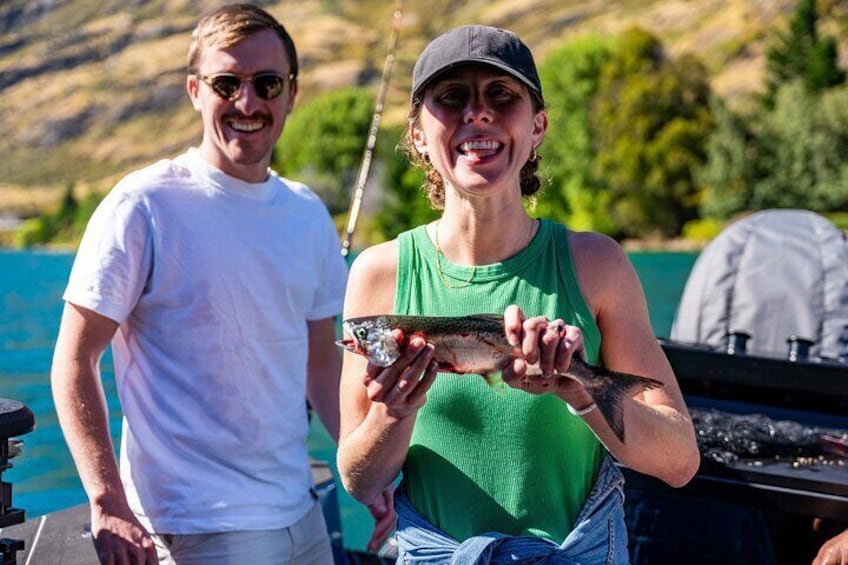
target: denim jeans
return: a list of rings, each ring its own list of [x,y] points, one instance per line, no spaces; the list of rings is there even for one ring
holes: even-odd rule
[[[397,565],[492,565],[513,564],[564,565],[625,565],[629,563],[623,505],[623,476],[608,455],[601,466],[597,480],[579,515],[572,531],[560,545],[536,536],[509,536],[496,532],[485,533],[460,542],[440,531],[419,514],[405,494],[399,489],[395,503],[398,520],[397,538],[399,553]]]

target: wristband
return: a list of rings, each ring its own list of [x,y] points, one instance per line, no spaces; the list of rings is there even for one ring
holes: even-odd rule
[[[573,415],[581,417],[586,415],[593,411],[597,408],[597,404],[593,401],[590,405],[580,410],[576,410],[568,403],[566,403],[568,411]]]

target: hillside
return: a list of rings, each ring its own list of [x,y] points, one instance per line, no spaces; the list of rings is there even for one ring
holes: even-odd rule
[[[77,191],[106,190],[122,172],[177,151],[199,140],[199,123],[184,94],[184,65],[190,32],[199,15],[220,2],[189,0],[53,0],[49,1],[5,0],[0,7],[0,116],[6,131],[0,142],[0,216],[25,216],[52,205],[71,183]],[[760,87],[764,64],[763,52],[772,26],[782,25],[793,6],[793,0],[470,0],[465,2],[408,0],[403,7],[403,21],[385,122],[403,120],[413,60],[428,39],[451,26],[466,23],[485,23],[513,29],[527,41],[540,61],[559,42],[586,32],[611,33],[632,25],[642,26],[660,37],[672,55],[688,52],[697,54],[710,68],[714,90],[731,99]],[[301,62],[301,100],[320,90],[355,84],[376,86],[383,63],[394,5],[392,0],[303,0],[257,2],[281,19],[295,39]],[[820,1],[827,33],[844,36],[845,9],[839,1]]]

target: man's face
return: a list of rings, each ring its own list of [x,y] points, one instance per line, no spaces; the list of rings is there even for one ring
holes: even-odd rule
[[[272,99],[263,99],[254,83],[248,80],[261,73],[273,73],[288,78],[290,71],[288,54],[280,38],[272,30],[262,30],[227,48],[205,47],[200,54],[196,74],[187,77],[187,90],[195,109],[199,111],[203,122],[203,139],[200,146],[201,153],[209,163],[231,176],[250,182],[261,182],[267,178],[273,148],[283,129],[286,118],[293,106],[297,88],[296,81],[287,79],[280,95]],[[241,86],[230,100],[224,98],[200,77],[210,77],[220,73],[232,74],[242,79]]]

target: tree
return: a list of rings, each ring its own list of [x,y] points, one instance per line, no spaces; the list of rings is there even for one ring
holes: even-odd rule
[[[56,210],[51,212],[45,212],[26,221],[16,232],[13,238],[15,245],[19,247],[28,247],[53,243],[77,241],[82,235],[88,222],[96,207],[102,199],[103,195],[93,192],[80,199],[75,196],[73,183],[69,183],[66,187]]]
[[[702,214],[725,219],[738,212],[775,208],[802,208],[824,213],[843,210],[848,200],[848,93],[844,87],[845,73],[837,67],[836,43],[833,39],[821,37],[818,30],[819,17],[815,0],[798,0],[786,31],[779,32],[767,52],[767,91],[760,104],[744,114],[737,115],[716,104],[717,127],[708,144],[708,161],[698,177],[705,187]]]
[[[383,240],[391,239],[397,236],[400,232],[435,219],[440,214],[430,205],[423,188],[425,179],[423,171],[410,165],[406,157],[399,150],[395,150],[405,130],[404,128],[389,128],[378,139],[378,148],[383,167],[382,184],[384,191],[374,219],[374,228]]]
[[[766,85],[767,89],[764,100],[766,107],[774,106],[776,92],[781,85],[800,79],[809,92],[816,92],[845,83],[846,75],[838,66],[838,53],[836,41],[831,37],[821,37],[818,31],[819,17],[816,0],[798,0],[786,31],[778,32],[773,43],[767,50],[766,66],[767,70]]]
[[[832,89],[820,94],[810,92],[799,79],[780,88],[776,92],[774,110],[765,114],[760,142],[762,146],[762,167],[770,173],[752,186],[751,205],[754,209],[779,208],[802,208],[820,212],[843,211],[848,201],[848,175],[848,92],[844,89]]]
[[[549,119],[549,130],[539,152],[541,157],[540,172],[549,182],[537,199],[537,212],[541,215],[563,220],[575,229],[600,231],[610,233],[615,230],[607,215],[608,200],[603,184],[594,175],[592,165],[595,157],[594,136],[591,124],[591,102],[597,91],[601,69],[610,57],[612,41],[605,37],[592,35],[566,43],[549,53],[539,68]]]
[[[696,171],[696,180],[703,189],[701,216],[726,220],[736,213],[751,207],[753,185],[766,176],[767,172],[761,170],[760,148],[757,135],[751,130],[750,123],[758,123],[730,110],[723,101],[715,97],[711,101],[712,112],[715,120],[715,127],[707,142],[706,161],[702,167]]]
[[[276,144],[272,167],[283,175],[292,177],[306,183],[322,198],[332,214],[347,209],[349,195],[356,179],[373,112],[373,95],[369,90],[362,88],[345,88],[319,94],[295,110],[289,117],[283,134]]]
[[[708,144],[708,161],[697,177],[705,185],[705,197],[702,211],[705,216],[726,219],[739,212],[776,208],[801,208],[823,213],[843,211],[848,203],[848,88],[832,88],[818,93],[810,92],[800,78],[779,87],[775,93],[773,109],[759,108],[745,116],[733,114],[721,105],[716,106],[716,129]]]
[[[698,188],[693,174],[706,160],[706,142],[712,127],[712,118],[709,106],[710,91],[705,67],[690,55],[674,62],[667,57],[659,40],[649,33],[639,29],[630,29],[619,37],[608,61],[603,67],[592,109],[592,125],[597,153],[593,166],[595,178],[602,179],[609,193],[610,203],[609,215],[619,231],[614,235],[641,236],[656,233],[666,236],[679,235],[685,223],[698,215]]]

